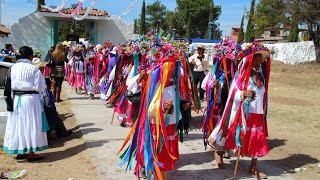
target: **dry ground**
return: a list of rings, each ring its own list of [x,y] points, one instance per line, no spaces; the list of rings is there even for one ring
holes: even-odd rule
[[[271,150],[269,155],[260,161],[264,163],[280,167],[286,171],[282,173],[291,173],[295,179],[320,179],[320,86],[320,64],[308,64],[292,66],[283,64],[275,61],[272,66],[269,94],[269,135]],[[65,119],[67,126],[76,130],[72,136],[65,141],[59,140],[53,141],[53,146],[48,150],[44,152],[46,160],[40,163],[17,163],[12,157],[0,152],[0,171],[18,169],[28,169],[28,176],[24,179],[66,179],[71,177],[75,179],[97,179],[95,165],[90,160],[84,140],[81,138],[81,134],[78,130],[76,122],[69,106],[68,102],[64,102],[57,108]],[[307,168],[299,173],[293,170],[300,167]]]
[[[31,163],[25,162],[17,163],[15,159],[12,158],[15,156],[10,156],[6,154],[0,150],[0,171],[6,171],[27,169],[28,173],[24,179],[29,180],[42,179],[40,180],[51,179],[49,180],[58,179],[67,179],[71,178],[78,179],[98,179],[94,163],[91,160],[90,156],[87,151],[87,147],[83,139],[79,128],[70,108],[70,104],[66,101],[61,103],[58,107],[58,111],[60,115],[68,129],[72,128],[74,132],[71,137],[66,138],[62,139],[58,139],[52,140],[52,144],[49,149],[41,153],[45,156],[45,160],[38,163]],[[3,142],[1,139],[1,143]]]
[[[272,70],[269,88],[269,133],[270,145],[272,149],[265,161],[281,167],[289,172],[297,179],[320,179],[320,93],[320,64],[309,64],[290,66],[275,61],[272,66]],[[293,171],[294,168],[305,167],[306,171],[297,172]]]

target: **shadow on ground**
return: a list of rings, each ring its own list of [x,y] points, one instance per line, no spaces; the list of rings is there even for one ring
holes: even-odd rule
[[[235,158],[229,161],[231,162],[226,164],[226,169],[222,170],[218,169],[214,164],[213,156],[211,151],[204,152],[198,153],[194,153],[193,154],[191,150],[190,154],[181,154],[180,159],[176,164],[176,170],[169,173],[169,179],[179,179],[183,180],[194,179],[232,179],[233,173],[236,162]],[[285,174],[292,174],[296,173],[295,168],[301,167],[305,165],[315,164],[319,163],[319,160],[309,155],[303,154],[293,154],[282,159],[270,160],[258,160],[258,166],[261,171],[266,173],[269,176],[278,177]],[[252,177],[248,173],[248,169],[252,160],[240,158],[240,166],[238,172],[237,178],[242,178],[244,179]],[[207,163],[212,162],[212,169],[202,169],[198,170],[193,168],[187,168],[191,170],[185,170],[187,166],[193,165],[198,166]]]

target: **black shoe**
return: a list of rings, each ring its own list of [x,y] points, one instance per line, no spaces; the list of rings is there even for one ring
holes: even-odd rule
[[[24,160],[28,158],[30,156],[27,154],[18,154],[15,159],[18,160]]]

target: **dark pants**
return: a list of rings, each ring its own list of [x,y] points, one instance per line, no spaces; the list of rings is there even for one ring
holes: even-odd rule
[[[61,89],[63,81],[64,81],[64,77],[51,77],[55,80],[56,84],[56,87]]]
[[[199,90],[200,96],[200,100],[203,100],[204,99],[204,95],[205,91],[201,88],[202,81],[203,81],[205,77],[205,73],[202,71],[203,72],[198,72],[194,71],[193,73],[194,83],[195,87],[198,88],[198,83],[199,85]]]

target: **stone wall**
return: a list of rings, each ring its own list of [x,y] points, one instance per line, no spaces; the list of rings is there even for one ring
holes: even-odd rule
[[[316,56],[314,46],[314,44],[311,40],[307,42],[288,43],[268,44],[264,45],[269,48],[272,54],[272,59],[275,60],[280,61],[286,64],[299,64],[304,63],[311,62],[316,60]]]
[[[286,43],[269,44],[265,44],[265,46],[269,48],[272,54],[272,58],[273,60],[280,61],[286,64],[293,64],[291,65],[312,62],[316,60],[315,50],[314,49],[314,45],[312,41],[308,41],[306,42]],[[202,45],[204,45],[206,50],[206,53],[208,53],[210,57],[215,53],[213,49],[213,48],[215,44],[213,43],[206,43]]]

